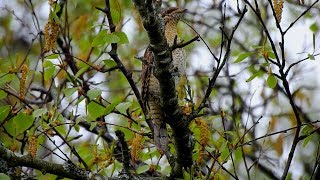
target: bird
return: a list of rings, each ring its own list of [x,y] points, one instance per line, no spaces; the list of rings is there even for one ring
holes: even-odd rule
[[[162,112],[160,104],[160,87],[159,82],[153,73],[155,68],[154,63],[154,57],[153,53],[150,49],[150,47],[148,47],[145,52],[143,57],[144,61],[142,64],[142,74],[141,72],[142,85],[141,94],[145,110],[148,114],[146,116],[152,120],[154,128],[153,136],[155,145],[162,155],[163,153],[168,154],[168,142],[169,144],[167,129],[165,121],[165,116],[164,112]],[[180,40],[178,36],[177,27],[178,23],[186,11],[188,9],[184,9],[176,7],[171,7],[161,12],[161,16],[164,21],[164,31],[166,40],[170,48],[176,43],[179,43]],[[174,74],[176,89],[178,85],[179,87],[179,82],[186,77],[186,51],[182,48],[177,48],[172,51],[172,62],[175,69],[177,73]]]

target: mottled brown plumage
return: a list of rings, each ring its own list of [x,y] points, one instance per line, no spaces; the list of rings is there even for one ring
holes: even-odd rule
[[[153,74],[154,64],[154,56],[151,50],[147,48],[144,55],[145,62],[142,66],[142,97],[146,111],[151,118],[154,125],[154,142],[158,149],[164,153],[168,151],[168,136],[166,128],[166,124],[164,121],[164,115],[161,110],[160,101],[160,87],[159,83],[157,79]],[[165,36],[168,44],[170,46],[174,45],[175,37],[178,43],[179,41],[177,30],[177,25],[181,17],[186,10],[178,8],[169,8],[160,14],[164,18],[165,24]],[[181,78],[185,76],[186,70],[186,58],[185,49],[179,48],[172,51],[173,66],[179,71],[175,77],[175,83],[177,87]]]

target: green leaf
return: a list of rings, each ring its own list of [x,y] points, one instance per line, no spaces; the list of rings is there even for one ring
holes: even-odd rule
[[[96,98],[96,97],[101,95],[102,91],[100,89],[94,88],[96,89],[90,89],[87,93],[87,95],[91,101],[92,100]]]
[[[7,93],[5,91],[1,90],[0,91],[0,99],[3,99],[7,97]]]
[[[242,151],[240,147],[236,149],[234,153],[235,155],[235,160],[238,161],[242,159]]]
[[[110,68],[111,67],[113,67],[117,65],[116,62],[110,59],[105,59],[107,60],[103,60],[105,65],[106,66]]]
[[[255,45],[251,45],[252,48],[255,49],[261,49],[265,47],[263,46]]]
[[[276,59],[276,57],[274,53],[275,52],[269,51],[268,52],[268,57],[271,59]]]
[[[106,37],[108,33],[107,30],[102,30],[102,32],[101,30],[93,40],[91,45],[94,47],[98,46],[103,45],[106,43],[104,39],[105,35]]]
[[[263,63],[259,66],[263,67],[267,67],[270,66],[270,63],[266,62],[264,63]]]
[[[186,180],[192,180],[191,174],[184,169],[183,170],[183,179]]]
[[[243,53],[239,55],[237,59],[233,62],[235,63],[238,63],[242,61],[253,54],[252,52],[246,52],[248,53]]]
[[[14,123],[13,119],[11,119],[7,121],[6,122],[4,125],[5,128],[7,132],[11,135],[15,137],[17,136],[16,128],[16,124]]]
[[[6,83],[11,82],[15,77],[15,75],[13,74],[9,74],[3,75],[5,74],[0,74],[0,85],[2,85]]]
[[[313,130],[313,126],[309,125],[307,125],[303,127],[301,131],[301,132],[303,135],[307,135]]]
[[[314,134],[312,134],[308,136],[304,139],[303,144],[303,148],[307,147],[306,146],[312,138]]]
[[[47,60],[45,62],[44,60],[43,66],[42,64],[43,68],[51,67],[55,65],[51,62],[52,61]]]
[[[120,41],[120,37],[118,37],[115,33],[109,34],[108,33],[106,30],[102,30],[102,32],[101,30],[93,40],[92,45],[93,47],[105,45],[105,44],[116,43]],[[124,42],[125,40],[123,36],[123,35],[119,35],[122,36]]]
[[[77,105],[82,102],[85,98],[84,96],[80,96],[82,97],[78,98],[77,102],[75,104]]]
[[[107,34],[104,38],[105,42],[108,43],[116,43],[120,41],[120,39],[117,35],[113,34]]]
[[[10,180],[10,177],[3,173],[0,173],[0,179],[3,180]]]
[[[105,110],[105,113],[106,115],[111,113],[114,109],[116,107],[117,103],[112,103],[108,105],[107,106]]]
[[[50,16],[49,17],[51,21],[59,22],[59,18],[60,19],[56,14],[57,13],[50,13]]]
[[[292,173],[288,173],[287,178],[286,176],[286,180],[292,180]]]
[[[123,32],[115,32],[115,35],[119,37],[120,39],[118,43],[120,44],[124,44],[129,43],[129,41],[127,35]]]
[[[258,76],[256,75],[258,74],[253,74],[253,75],[249,77],[246,81],[246,82],[250,82],[251,81]]]
[[[66,97],[69,97],[79,89],[76,87],[73,88],[69,88],[64,90],[64,93]]]
[[[55,120],[58,122],[63,123],[65,122],[64,116],[63,118],[62,114],[58,114],[58,116]]]
[[[50,12],[49,17],[51,21],[59,22],[60,18],[57,16],[57,12],[59,12],[61,8],[61,7],[57,2],[54,6],[50,6],[54,8],[50,9]]]
[[[66,76],[65,76],[68,82],[73,82],[75,80],[71,74],[71,72],[70,74],[67,70],[66,72]]]
[[[34,118],[30,115],[25,114],[24,112],[20,112],[13,118],[8,121],[5,125],[6,129],[12,136],[16,136],[21,133],[22,133],[28,129],[33,123]]]
[[[123,102],[119,104],[116,106],[116,108],[120,113],[125,114],[126,114],[127,109],[133,104],[130,102]]]
[[[221,156],[220,156],[222,160],[226,160],[226,159],[229,155],[229,151],[228,146],[227,148],[228,143],[226,140],[222,145],[220,150],[221,152]]]
[[[257,77],[263,75],[264,73],[264,72],[259,70],[259,71],[256,72],[252,74],[253,75],[249,77],[246,81],[246,82],[250,82],[251,81]]]
[[[9,105],[5,105],[7,106],[1,106],[0,109],[0,122],[2,122],[9,114],[11,110],[11,106]]]
[[[37,117],[41,116],[47,113],[47,109],[45,108],[40,108],[42,109],[38,109],[34,110],[32,114],[34,118]]]
[[[80,156],[85,162],[89,163],[93,158],[94,154],[92,152],[92,148],[88,148],[88,146],[79,146],[77,149],[78,152]]]
[[[66,135],[67,133],[66,128],[65,130],[65,126],[61,125],[57,126],[54,128],[62,135]]]
[[[54,12],[55,13],[59,12],[61,8],[61,6],[57,3],[53,6],[55,7]]]
[[[78,132],[79,132],[80,128],[80,126],[76,124],[74,127],[75,131]]]
[[[308,54],[308,58],[311,60],[315,60],[315,59],[314,55],[310,54]]]
[[[91,131],[97,126],[97,122],[92,122],[91,121],[89,130]]]
[[[76,73],[76,74],[74,78],[77,78],[89,69],[89,66],[87,66],[82,68]]]
[[[141,165],[143,166],[139,166],[136,171],[137,174],[141,174],[148,171],[150,169],[150,165]]]
[[[311,27],[309,27],[312,32],[315,33],[319,31],[319,28],[316,22],[311,25],[309,26]]]
[[[90,67],[89,63],[88,62],[86,63],[82,61],[79,61],[77,64],[78,68],[80,69],[86,67]]]
[[[17,133],[22,133],[28,129],[33,123],[34,119],[31,115],[28,115],[22,112],[20,113],[16,116],[14,117],[13,121],[15,121],[17,130]]]
[[[119,127],[115,127],[115,130],[120,130],[124,133],[125,137],[125,140],[128,141],[134,138],[135,134],[133,131],[127,128]],[[124,123],[120,125],[124,126],[128,126],[128,124],[126,121],[124,125]]]
[[[276,75],[270,74],[267,79],[267,83],[268,87],[273,88],[275,88],[277,84],[277,78],[274,76]]]
[[[45,68],[44,73],[44,80],[48,80],[52,78],[54,75],[55,71],[55,67],[54,66],[50,66],[52,67]]]
[[[57,59],[59,56],[59,54],[52,54],[50,55],[49,55],[45,58],[48,59]]]
[[[158,149],[153,148],[155,149],[148,149],[151,150],[145,153],[142,153],[141,155],[141,159],[142,161],[146,161],[153,158],[154,157],[156,157],[157,153],[160,153],[156,150]]]
[[[92,101],[88,104],[88,106],[87,107],[89,116],[94,119],[95,119],[105,114],[105,108],[97,103]]]
[[[113,8],[111,10],[111,15],[114,22],[115,23],[119,23],[120,21],[120,13],[116,10]]]

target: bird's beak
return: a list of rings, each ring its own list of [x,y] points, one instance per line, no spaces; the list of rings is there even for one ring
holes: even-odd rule
[[[179,13],[183,13],[182,14],[186,12],[188,10],[186,9],[179,9]]]

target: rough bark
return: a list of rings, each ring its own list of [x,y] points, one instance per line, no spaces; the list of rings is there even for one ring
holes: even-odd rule
[[[28,167],[40,170],[41,171],[45,174],[46,173],[54,174],[62,177],[74,179],[89,179],[90,173],[90,172],[83,169],[81,169],[75,165],[71,163],[60,164],[52,163],[45,161],[40,159],[34,158],[30,155],[21,156],[17,156],[12,152],[6,148],[0,142],[0,159],[6,160],[8,168],[13,167],[17,167],[21,166]]]
[[[158,10],[153,6],[152,1],[138,0],[133,0],[138,11],[142,19],[143,25],[147,32],[150,42],[150,49],[153,53],[155,57],[155,71],[154,73],[160,84],[161,106],[166,116],[166,120],[172,129],[175,141],[176,153],[177,153],[175,163],[172,174],[172,177],[182,177],[182,168],[189,169],[192,164],[192,145],[191,141],[192,137],[189,129],[189,123],[187,123],[187,118],[182,112],[180,108],[178,103],[178,99],[176,93],[175,82],[173,74],[174,70],[171,57],[171,48],[168,44],[165,37],[164,28],[164,23],[162,18],[158,14],[159,10]]]

